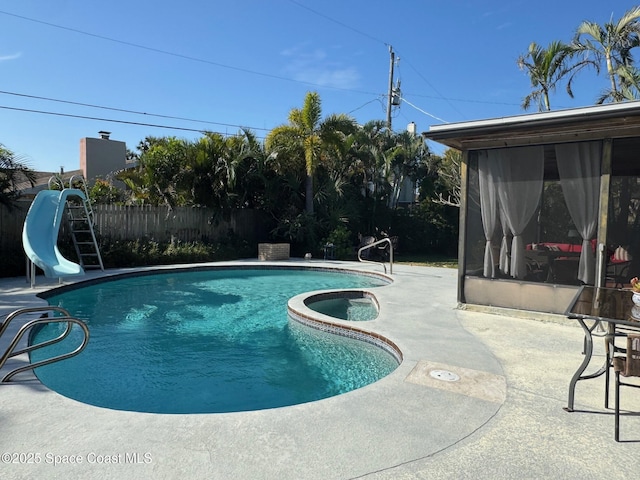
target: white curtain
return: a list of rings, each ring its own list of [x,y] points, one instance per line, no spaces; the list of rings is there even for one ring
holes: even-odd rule
[[[503,274],[508,275],[510,271],[510,250],[509,239],[510,231],[506,220],[506,216],[503,209],[500,207],[500,219],[502,227],[502,241],[500,251],[500,257],[499,266],[500,270]]]
[[[486,241],[485,245],[484,264],[483,272],[485,278],[495,278],[496,274],[495,269],[495,261],[492,240],[496,227],[498,211],[498,196],[496,187],[497,181],[495,174],[495,165],[490,162],[485,151],[478,151],[478,164],[479,184],[481,215],[484,232]]]
[[[515,278],[521,279],[526,276],[527,268],[524,243],[522,236],[524,230],[536,211],[540,200],[543,186],[544,164],[544,149],[541,145],[531,147],[520,147],[488,150],[489,163],[495,165],[498,180],[497,187],[500,207],[504,215],[504,219],[513,237],[511,248],[510,275]]]
[[[578,271],[578,279],[587,284],[593,284],[595,277],[595,253],[591,246],[590,240],[595,236],[598,222],[601,154],[601,142],[580,142],[582,143],[561,144],[555,146],[560,181],[565,201],[572,219],[583,240]]]

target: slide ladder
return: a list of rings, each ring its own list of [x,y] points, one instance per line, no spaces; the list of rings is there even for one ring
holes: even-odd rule
[[[18,330],[0,358],[0,370],[4,367],[8,360],[21,354],[28,353],[40,348],[57,343],[65,339],[71,332],[73,325],[79,326],[82,332],[82,338],[80,344],[73,350],[66,353],[55,355],[40,361],[13,368],[1,378],[0,383],[7,383],[17,374],[72,357],[80,353],[87,345],[89,338],[89,330],[85,323],[80,319],[70,316],[69,312],[60,307],[54,306],[19,309],[8,315],[4,321],[0,323],[0,338],[4,335],[11,321],[23,315],[41,313],[40,317],[25,322]],[[30,333],[35,326],[48,323],[61,323],[66,325],[64,331],[55,338],[17,350],[17,346],[26,333]],[[55,316],[49,317],[47,312],[56,312],[63,316]]]
[[[85,193],[85,199],[80,199],[79,197],[67,198],[67,216],[70,228],[73,244],[81,266],[85,269],[99,269],[104,270],[104,267],[95,235],[94,228],[94,214],[89,196],[86,182],[83,176],[75,175],[69,181],[70,187],[75,188],[77,183]]]
[[[82,175],[74,175],[69,180],[69,188],[77,188],[84,192],[84,199],[78,196],[66,197],[66,204],[67,219],[73,244],[80,264],[83,269],[99,269],[104,270],[104,267],[94,230],[94,214],[88,191],[86,181]],[[56,187],[55,189],[65,189],[64,184],[59,177],[54,176],[49,181],[49,188]]]

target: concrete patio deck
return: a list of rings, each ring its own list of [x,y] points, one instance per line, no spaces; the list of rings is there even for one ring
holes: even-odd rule
[[[621,444],[613,440],[613,412],[603,408],[604,377],[577,383],[576,412],[565,413],[569,380],[582,359],[582,331],[575,322],[561,318],[536,320],[456,309],[456,270],[399,265],[394,265],[394,284],[374,290],[380,305],[380,317],[361,326],[391,338],[404,353],[404,361],[394,373],[367,387],[329,399],[284,408],[226,414],[166,415],[116,411],[82,404],[47,389],[33,377],[0,387],[0,475],[1,479],[52,478],[148,479],[199,478],[234,479],[448,479],[633,478],[637,473],[637,454],[640,443],[640,415],[625,415],[621,420]],[[0,279],[0,318],[18,308],[45,304],[34,294],[58,285],[38,277],[37,289],[30,289],[24,278]],[[622,408],[640,412],[640,395],[633,389],[623,389]],[[431,378],[428,373],[433,367],[457,373],[462,379],[454,384]],[[312,264],[380,271],[380,267],[346,262],[318,262]],[[593,364],[603,361],[603,345],[598,342]],[[0,339],[0,351],[9,341]],[[302,262],[276,262],[297,266]]]

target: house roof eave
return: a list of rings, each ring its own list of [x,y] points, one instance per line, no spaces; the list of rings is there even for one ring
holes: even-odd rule
[[[575,141],[591,138],[622,137],[640,135],[640,101],[628,102],[554,111],[474,121],[431,126],[429,130],[422,134],[425,138],[433,140],[455,149],[462,150],[478,148],[487,148],[567,141]]]

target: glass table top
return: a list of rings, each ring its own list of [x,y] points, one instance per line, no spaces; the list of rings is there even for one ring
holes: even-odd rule
[[[609,288],[599,288],[591,286],[582,286],[578,293],[565,313],[569,318],[589,318],[620,323],[638,323],[640,327],[640,305],[634,304],[634,296],[633,291]],[[637,294],[638,301],[640,304],[640,294]]]

